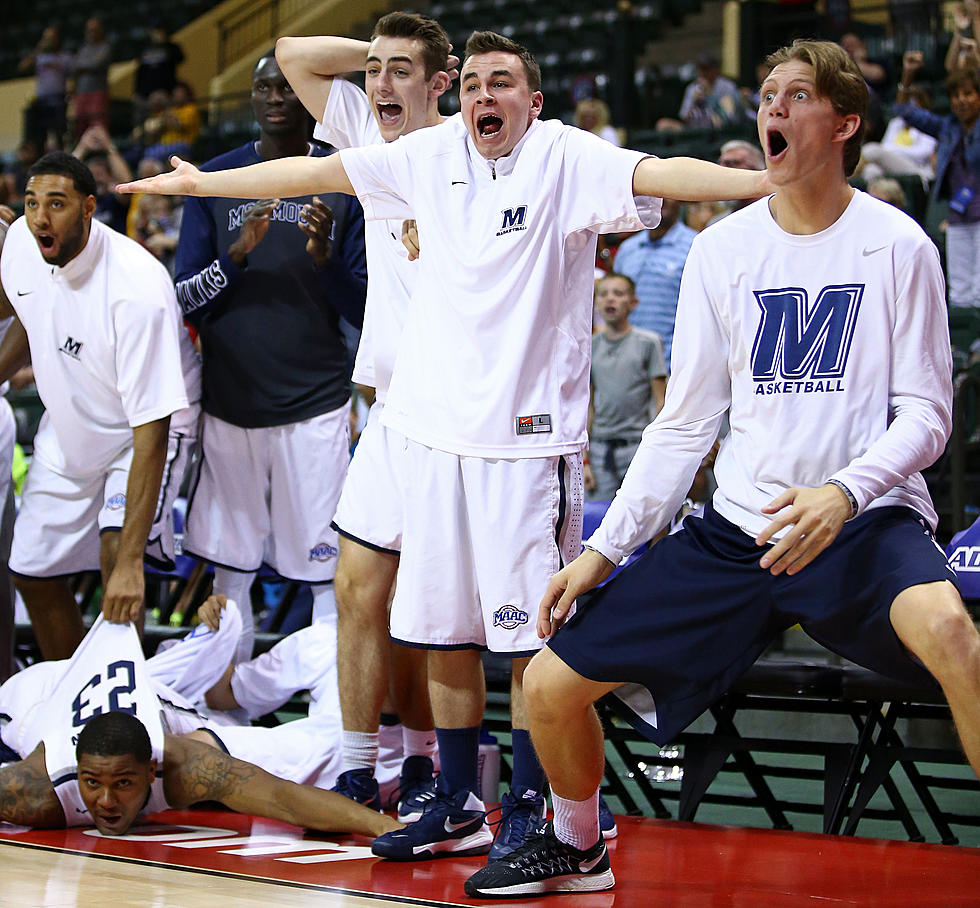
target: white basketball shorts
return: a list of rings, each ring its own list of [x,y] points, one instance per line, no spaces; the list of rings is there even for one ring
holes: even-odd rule
[[[67,477],[53,471],[36,458],[31,462],[15,524],[10,563],[11,572],[29,577],[50,578],[99,568],[100,535],[104,530],[121,530],[125,516],[126,490],[132,457],[131,446],[120,454],[104,473],[84,478]],[[173,433],[169,435],[167,457],[156,510],[146,546],[145,559],[155,567],[168,570],[174,567],[173,509],[195,439],[184,435]]]
[[[302,422],[279,426],[247,429],[235,426],[205,413],[202,422],[202,455],[198,476],[190,496],[183,549],[218,566],[244,571],[257,571],[264,561],[286,579],[314,583],[328,582],[334,578],[338,550],[336,531],[330,527],[349,462],[349,402],[340,408]]]
[[[390,621],[391,637],[399,642],[430,648],[487,648],[502,655],[531,655],[543,646],[535,631],[537,608],[551,576],[581,552],[584,485],[581,453],[513,460],[491,460],[453,455],[408,440],[406,454],[407,481],[404,487],[404,536]]]
[[[381,423],[382,404],[375,403],[370,409],[367,422],[356,447],[332,525],[341,535],[369,548],[397,555],[401,549],[403,519],[401,494],[401,481],[405,475],[405,458],[406,438]]]

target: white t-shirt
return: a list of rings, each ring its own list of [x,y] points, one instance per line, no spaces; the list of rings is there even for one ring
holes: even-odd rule
[[[382,420],[391,428],[427,446],[466,456],[514,458],[549,456],[579,450],[586,444],[594,262],[598,233],[637,230],[658,222],[660,199],[642,199],[640,212],[632,195],[632,176],[644,154],[620,149],[584,131],[552,121],[535,121],[510,155],[493,162],[478,154],[459,114],[440,125],[412,132],[391,144],[341,151],[342,162],[369,219],[416,217],[423,253]]]
[[[3,286],[28,335],[37,390],[46,409],[35,440],[34,455],[55,472],[74,477],[98,475],[132,443],[132,428],[174,413],[170,430],[195,434],[200,384],[200,365],[180,318],[171,279],[162,264],[136,242],[93,219],[88,242],[78,255],[62,268],[45,263],[24,217],[12,224],[4,246],[0,270]]]
[[[368,276],[367,297],[363,324],[352,380],[375,388],[379,403],[385,401],[409,301],[418,271],[418,264],[409,261],[407,251],[401,241],[402,218],[390,220],[372,220],[365,224],[365,236]],[[366,95],[358,86],[341,79],[334,79],[322,118],[315,128],[314,137],[342,149],[384,143]]]
[[[777,225],[764,198],[707,229],[695,239],[682,281],[674,338],[674,364],[664,409],[645,431],[641,445],[606,516],[589,543],[616,563],[666,524],[677,510],[728,409],[732,426],[716,460],[714,506],[721,515],[754,537],[773,520],[760,509],[789,487],[816,487],[835,477],[851,490],[861,509],[901,504],[915,509],[935,527],[937,519],[921,471],[941,455],[951,427],[952,369],[942,270],[936,247],[909,216],[861,192],[857,192],[834,225],[815,235],[790,235]]]

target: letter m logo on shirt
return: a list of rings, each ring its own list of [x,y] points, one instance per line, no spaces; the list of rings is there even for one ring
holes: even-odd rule
[[[803,378],[826,379],[843,377],[864,288],[863,283],[824,287],[811,305],[805,288],[753,291],[762,313],[752,352],[752,375],[756,381]]]
[[[503,210],[502,217],[501,230],[515,229],[523,227],[527,212],[527,205],[522,205],[515,208],[510,208]]]

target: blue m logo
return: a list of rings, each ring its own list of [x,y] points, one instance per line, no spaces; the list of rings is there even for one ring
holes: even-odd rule
[[[521,205],[513,208],[503,209],[502,216],[501,226],[496,235],[499,236],[511,232],[527,229],[525,222],[527,211],[527,205]]]
[[[864,288],[863,284],[824,287],[811,306],[806,291],[800,288],[787,288],[754,292],[762,313],[752,352],[752,372],[754,380],[763,381],[779,378],[792,379],[805,378],[826,379],[843,377]]]

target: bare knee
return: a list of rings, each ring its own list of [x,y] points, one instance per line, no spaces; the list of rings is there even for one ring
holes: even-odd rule
[[[561,722],[563,717],[590,707],[597,697],[593,689],[596,685],[576,673],[549,650],[545,648],[530,661],[523,673],[523,687],[527,714],[533,724],[551,724]]]
[[[954,665],[964,666],[975,663],[980,657],[980,636],[964,607],[956,603],[948,603],[944,602],[936,606],[925,623],[924,634],[933,650],[943,656],[944,660]]]
[[[341,539],[340,556],[334,581],[334,589],[340,621],[376,623],[381,620],[386,623],[388,602],[397,566],[397,558],[383,553],[378,553]]]
[[[917,655],[937,677],[948,672],[966,671],[975,673],[980,665],[980,636],[964,606],[957,596],[943,596],[932,600],[929,604],[913,613],[914,617],[895,627],[905,645]]]

